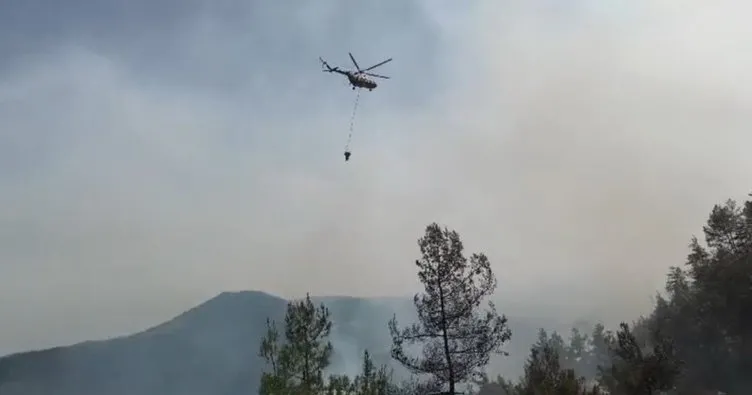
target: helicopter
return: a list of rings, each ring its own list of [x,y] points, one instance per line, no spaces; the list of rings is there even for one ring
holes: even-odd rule
[[[352,54],[348,52],[350,58],[358,71],[342,70],[337,67],[331,67],[326,61],[319,57],[323,67],[325,67],[325,69],[321,71],[330,73],[335,72],[347,76],[353,90],[357,88],[364,88],[371,91],[379,85],[372,79],[366,76],[389,79],[390,77],[369,73],[368,71],[387,63],[393,59],[390,58],[370,67],[365,69],[361,69]]]

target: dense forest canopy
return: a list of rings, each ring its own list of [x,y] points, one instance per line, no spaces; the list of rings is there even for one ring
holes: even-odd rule
[[[474,254],[467,260],[458,234],[431,223],[419,242],[422,258],[416,262],[419,277],[427,290],[415,296],[415,304],[420,322],[399,330],[395,319],[390,324],[393,339],[392,356],[416,375],[411,380],[399,381],[384,367],[376,368],[366,351],[361,374],[354,378],[334,375],[326,379],[322,375],[332,348],[326,339],[331,323],[325,306],[316,307],[310,301],[290,303],[286,320],[285,339],[280,339],[275,323],[269,322],[269,332],[260,352],[271,366],[259,390],[264,394],[321,393],[362,395],[397,394],[458,393],[458,385],[479,395],[592,395],[608,393],[618,395],[752,393],[752,199],[741,204],[730,200],[713,207],[703,231],[704,241],[691,237],[687,262],[671,266],[666,277],[665,291],[658,293],[653,311],[629,324],[625,322],[611,330],[597,323],[588,334],[574,327],[566,336],[541,328],[525,365],[523,378],[505,378],[484,370],[491,353],[503,353],[503,345],[511,337],[505,316],[497,313],[492,303],[482,311],[482,302],[496,287],[496,278],[484,254]],[[402,347],[405,342],[422,344],[422,356],[408,356]]]

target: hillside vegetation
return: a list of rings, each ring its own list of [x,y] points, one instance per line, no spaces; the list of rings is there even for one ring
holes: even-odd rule
[[[329,393],[344,394],[401,394],[443,392],[454,394],[461,390],[486,395],[591,395],[606,393],[620,395],[752,393],[752,200],[740,205],[731,200],[713,207],[704,230],[704,245],[693,236],[686,264],[671,267],[667,276],[665,292],[658,295],[653,312],[631,323],[623,322],[612,331],[597,323],[589,334],[573,329],[567,341],[557,332],[549,334],[540,328],[537,342],[531,347],[522,377],[513,380],[499,376],[490,381],[486,368],[491,354],[504,354],[504,346],[512,337],[507,317],[497,312],[493,303],[485,302],[495,289],[496,280],[486,256],[479,252],[466,258],[458,233],[431,223],[420,241],[420,259],[416,261],[418,276],[426,289],[415,296],[414,303],[418,318],[416,323],[400,328],[396,318],[390,321],[391,357],[414,374],[412,382],[397,382],[385,366],[376,370],[367,352],[363,356],[363,371],[356,376],[324,375],[333,348],[327,339],[331,323],[328,309],[322,304],[316,307],[309,299],[289,304],[282,330],[270,319],[267,336],[260,350],[268,365],[258,392],[265,395]]]
[[[414,297],[410,314],[404,312],[404,303],[351,298],[314,298],[288,301],[260,292],[224,293],[170,321],[132,336],[0,357],[0,395],[67,394],[129,395],[176,394],[238,394],[259,393],[263,395],[322,394],[381,395],[391,394],[470,393],[482,395],[592,395],[606,393],[618,395],[752,393],[752,200],[740,204],[731,200],[713,207],[703,229],[704,241],[691,236],[686,262],[676,262],[667,273],[665,290],[657,295],[653,311],[642,317],[624,317],[624,323],[612,329],[596,322],[591,329],[574,328],[567,334],[536,327],[506,314],[491,302],[497,281],[487,257],[481,253],[466,254],[458,233],[433,223],[419,240],[420,255],[414,266],[424,289]],[[518,378],[500,370],[496,361],[517,356],[523,343],[527,359]]]

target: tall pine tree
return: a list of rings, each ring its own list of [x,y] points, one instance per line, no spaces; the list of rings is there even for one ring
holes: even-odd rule
[[[261,380],[260,395],[269,395],[301,394],[306,395],[321,394],[324,389],[323,371],[329,364],[333,349],[331,344],[327,339],[331,330],[331,323],[329,310],[322,304],[317,308],[312,302],[308,294],[304,300],[288,303],[285,321],[285,342],[280,345],[278,332],[273,322],[267,322],[268,327],[267,336],[261,341],[260,354],[271,367],[273,371],[263,373]]]
[[[399,330],[396,316],[390,321],[389,326],[393,341],[392,357],[414,373],[431,375],[435,381],[442,385],[448,385],[449,394],[455,394],[457,384],[481,378],[483,366],[488,364],[492,352],[503,353],[502,346],[511,336],[506,317],[497,313],[493,303],[489,301],[487,310],[479,311],[483,301],[494,292],[497,284],[488,259],[484,254],[473,254],[469,260],[463,255],[463,245],[457,232],[447,230],[434,223],[427,226],[424,237],[418,241],[422,257],[417,262],[418,276],[425,288],[425,293],[415,295],[414,300],[419,322]],[[421,358],[407,355],[404,345],[423,344],[423,352]]]

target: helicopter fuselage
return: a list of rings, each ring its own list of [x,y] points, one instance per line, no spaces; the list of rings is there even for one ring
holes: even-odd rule
[[[371,79],[363,75],[364,74],[349,72],[349,70],[346,74],[350,83],[353,87],[353,89],[358,88],[363,88],[371,90],[377,87],[377,83]]]
[[[357,88],[364,88],[370,91],[374,89],[379,85],[370,77],[374,77],[388,79],[389,77],[377,74],[373,74],[369,71],[391,61],[392,57],[386,60],[365,69],[360,68],[352,54],[348,53],[354,65],[356,70],[343,70],[338,67],[331,67],[325,60],[320,57],[319,58],[324,69],[321,71],[340,74],[346,76],[353,90]]]

